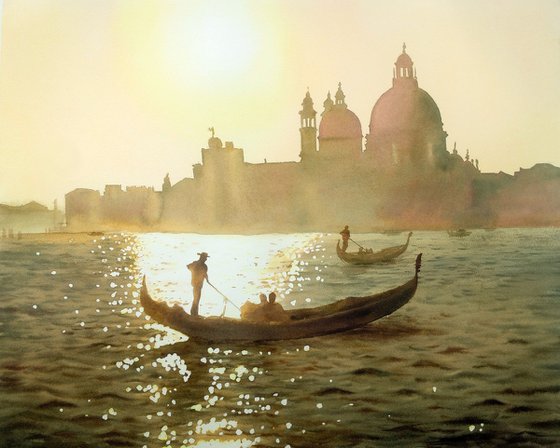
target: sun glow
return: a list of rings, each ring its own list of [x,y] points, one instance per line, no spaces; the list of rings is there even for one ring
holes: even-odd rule
[[[204,3],[184,14],[168,15],[162,28],[162,45],[165,67],[183,82],[198,82],[203,81],[208,84],[231,82],[250,74],[256,62],[259,50],[260,34],[248,10],[243,8],[243,3],[230,2],[222,4],[217,9],[214,4]]]
[[[245,19],[240,17],[209,15],[197,21],[187,35],[188,39],[184,47],[187,52],[187,58],[183,63],[191,61],[195,63],[196,67],[190,67],[193,71],[220,78],[224,76],[238,76],[249,71],[256,55],[257,48],[256,35],[250,23]],[[168,29],[173,32],[172,26]],[[181,45],[182,39],[178,39]]]
[[[273,4],[223,1],[207,2],[194,0],[187,2],[172,2],[159,9],[154,3],[124,4],[119,7],[119,13],[115,19],[112,60],[125,96],[134,106],[134,110],[144,110],[153,117],[156,110],[165,126],[174,127],[182,133],[188,120],[188,128],[204,130],[212,123],[226,132],[219,122],[227,124],[231,130],[243,125],[249,115],[255,128],[274,123],[274,108],[269,107],[272,100],[279,101],[275,94],[287,80],[285,69],[280,62],[288,47],[280,22],[264,20],[277,7]]]

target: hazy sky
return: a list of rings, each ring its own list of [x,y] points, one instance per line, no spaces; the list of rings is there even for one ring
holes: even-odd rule
[[[367,134],[371,110],[379,96],[391,86],[393,65],[405,42],[416,67],[419,86],[428,92],[440,107],[450,151],[455,141],[461,155],[468,148],[483,172],[512,172],[544,161],[560,166],[560,2],[556,0],[353,0],[166,1],[161,0],[0,0],[2,14],[0,64],[0,202],[15,204],[35,199],[50,206],[53,200],[78,187],[102,190],[105,184],[146,185],[160,189],[163,177],[169,171],[172,183],[192,175],[192,164],[200,162],[200,148],[206,146],[209,126],[214,126],[218,137],[244,149],[247,162],[300,160],[299,111],[308,86],[318,113],[329,89],[334,94],[340,80],[348,106],[361,119],[363,134]]]

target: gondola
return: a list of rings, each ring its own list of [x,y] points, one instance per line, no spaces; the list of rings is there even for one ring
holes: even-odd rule
[[[406,304],[416,293],[422,253],[416,257],[414,277],[398,287],[379,293],[362,297],[349,297],[327,305],[311,308],[306,308],[288,311],[289,320],[281,323],[277,322],[263,323],[223,317],[193,317],[178,306],[172,306],[153,300],[148,292],[145,275],[142,284],[140,299],[144,312],[160,323],[187,335],[194,340],[211,341],[266,341],[308,338],[351,330],[366,325],[371,322],[392,313]]]
[[[402,254],[407,250],[412,232],[409,232],[406,243],[402,245],[386,248],[377,252],[347,252],[342,250],[340,246],[340,242],[337,242],[337,246],[336,249],[338,257],[343,261],[350,264],[363,264],[361,265],[389,262]]]
[[[461,228],[460,229],[454,230],[449,230],[447,231],[449,236],[454,237],[465,237],[470,235],[472,233],[471,232],[465,229]]]

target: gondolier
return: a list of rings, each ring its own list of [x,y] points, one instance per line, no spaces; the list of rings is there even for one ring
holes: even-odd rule
[[[201,296],[201,292],[204,280],[208,281],[208,268],[205,262],[209,256],[205,251],[197,254],[199,255],[199,259],[188,264],[187,267],[191,273],[191,284],[193,288],[193,302],[191,308],[191,316],[198,316],[199,303]]]
[[[342,237],[342,251],[344,252],[347,250],[348,246],[348,242],[350,238],[350,232],[347,224],[344,228],[340,233],[340,234]]]

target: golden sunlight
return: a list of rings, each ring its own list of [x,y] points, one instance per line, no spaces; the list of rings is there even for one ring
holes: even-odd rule
[[[193,128],[206,130],[215,115],[232,128],[242,124],[245,116],[252,115],[255,127],[271,123],[270,93],[277,91],[288,81],[281,62],[288,45],[279,22],[265,24],[264,18],[275,6],[264,4],[258,6],[244,2],[214,2],[190,1],[168,4],[163,8],[158,8],[152,3],[144,3],[138,6],[129,4],[121,5],[115,17],[114,28],[113,65],[118,74],[125,96],[133,102],[135,108],[140,107],[152,114],[155,109],[166,119],[165,123],[183,130],[186,119]],[[255,115],[254,110],[264,111]]]

